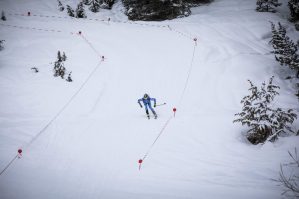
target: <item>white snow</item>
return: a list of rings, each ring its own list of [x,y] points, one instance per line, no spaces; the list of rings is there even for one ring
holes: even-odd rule
[[[5,39],[5,49],[0,52],[0,167],[1,171],[13,158],[20,147],[24,150],[22,158],[16,159],[0,177],[0,199],[101,198],[157,199],[194,198],[256,198],[267,199],[281,198],[282,189],[270,179],[277,179],[281,163],[289,162],[288,151],[299,145],[299,136],[281,138],[275,143],[253,146],[244,139],[246,128],[232,123],[235,114],[241,110],[240,100],[248,93],[248,78],[258,85],[274,75],[276,84],[281,87],[277,105],[286,108],[293,108],[298,112],[298,100],[294,94],[293,83],[284,79],[288,71],[276,62],[268,43],[271,36],[270,21],[281,22],[288,27],[288,35],[297,41],[298,33],[287,19],[287,6],[280,7],[277,13],[256,13],[255,1],[233,0],[216,0],[211,4],[192,9],[193,13],[190,17],[161,22],[152,22],[120,23],[128,20],[119,1],[111,11],[105,11],[95,14],[87,12],[88,18],[106,20],[102,21],[67,18],[66,12],[58,12],[56,1],[39,0],[21,1],[2,0],[0,6],[7,16],[7,21],[0,21],[0,40]],[[137,101],[145,92],[158,99],[158,104],[166,102],[165,106],[157,107],[158,119],[146,120],[144,109],[139,108]],[[58,50],[65,52],[68,58],[65,64],[66,70],[71,71],[74,82],[69,83],[53,75],[52,69]],[[148,152],[140,170],[138,170],[138,161]],[[193,61],[191,65],[195,36],[198,40]],[[156,143],[152,145],[170,117],[169,122]],[[32,73],[31,67],[39,67],[40,73]],[[172,107],[177,107],[176,117],[172,117]],[[298,120],[292,125],[298,130]],[[39,17],[39,15],[63,17]],[[83,36],[77,35],[78,31],[82,31]],[[32,16],[25,16],[29,10]],[[83,37],[93,45],[87,44]],[[101,62],[102,54],[106,59]]]

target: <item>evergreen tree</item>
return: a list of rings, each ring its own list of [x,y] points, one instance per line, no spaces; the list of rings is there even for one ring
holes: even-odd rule
[[[272,107],[272,103],[275,97],[278,93],[279,86],[273,84],[273,77],[271,77],[267,85],[265,81],[260,88],[256,87],[249,79],[250,86],[249,90],[251,93],[243,98],[241,102],[243,105],[242,112],[235,114],[238,118],[232,122],[239,122],[243,125],[246,125],[250,128],[247,132],[247,138],[251,143],[256,144],[265,142],[267,140],[274,141],[279,135],[288,132],[286,131],[293,132],[288,124],[292,124],[295,120],[296,116],[292,109],[285,111],[280,108],[274,109]]]
[[[86,16],[83,3],[81,2],[80,2],[77,7],[76,12],[76,18],[86,18]]]
[[[82,0],[82,3],[85,5],[90,5],[91,1],[92,0]]]
[[[271,22],[272,36],[272,38],[270,42],[272,45],[274,49],[273,53],[276,54],[281,54],[283,50],[284,46],[283,47],[283,42],[286,32],[284,27],[279,23],[278,22],[279,28],[279,30],[276,29],[275,24]]]
[[[62,57],[60,51],[58,51],[57,56],[57,60],[58,62],[62,62]]]
[[[272,38],[270,42],[271,42],[274,49],[273,53],[275,54],[275,57],[278,62],[283,66],[287,66],[293,70],[298,71],[296,75],[299,79],[299,56],[297,52],[298,50],[298,43],[297,45],[287,36],[286,35],[286,30],[279,22],[278,25],[278,30],[276,30],[275,26],[272,22],[271,27],[272,25]]]
[[[279,0],[257,0],[256,5],[257,5],[256,10],[260,12],[275,12],[275,9],[272,7],[277,7],[281,5],[282,4],[277,1]]]
[[[95,13],[99,11],[100,5],[100,4],[99,0],[91,0],[90,3],[90,9],[89,7],[90,11],[91,11]]]
[[[288,4],[290,11],[290,20],[293,21],[298,21],[299,19],[299,0],[289,0]]]
[[[65,52],[63,52],[62,59],[62,61],[66,61],[67,57],[66,58]]]
[[[57,61],[55,62],[54,63],[54,70],[53,68],[54,72],[54,76],[56,77],[59,76],[60,72],[60,69],[62,65],[62,62]]]
[[[63,11],[65,9],[60,0],[58,0],[58,7],[60,11]]]
[[[74,11],[68,4],[67,7],[67,11],[69,16],[71,17],[75,17]]]
[[[1,20],[6,21],[6,17],[4,11],[2,11],[1,16]]]

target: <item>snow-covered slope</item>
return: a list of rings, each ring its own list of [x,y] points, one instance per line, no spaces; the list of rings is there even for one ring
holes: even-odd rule
[[[288,34],[298,39],[298,34],[285,18],[286,7],[281,7],[278,13],[255,13],[255,1],[233,0],[216,0],[210,5],[192,9],[194,14],[190,17],[171,21],[133,24],[125,23],[126,17],[119,12],[123,9],[119,1],[111,11],[94,14],[88,13],[88,18],[105,20],[82,20],[68,18],[66,14],[58,11],[56,1],[38,0],[24,1],[18,0],[12,1],[0,1],[0,7],[6,12],[8,20],[0,23],[0,39],[5,39],[5,50],[0,52],[0,169],[5,168],[20,147],[24,150],[22,158],[16,159],[0,177],[0,199],[31,198],[159,198],[163,199],[188,198],[280,198],[281,189],[270,179],[277,178],[280,164],[289,160],[287,152],[299,144],[299,137],[282,138],[278,142],[255,146],[248,144],[242,135],[247,129],[232,123],[234,115],[241,110],[240,100],[247,92],[249,79],[259,84],[275,74],[275,82],[281,86],[280,94],[277,104],[282,107],[298,109],[298,102],[291,84],[278,74],[284,72],[270,53],[271,48],[268,44],[271,35],[269,21],[280,21],[288,27]],[[157,98],[158,104],[166,102],[165,106],[157,107],[158,119],[147,120],[143,109],[138,108],[137,100],[146,92]],[[68,71],[72,71],[73,83],[53,77],[52,67],[58,50],[66,52],[68,58],[65,65]],[[137,161],[147,155],[139,171]],[[32,73],[30,67],[39,67],[40,73]],[[172,107],[177,107],[177,115],[173,118]],[[193,38],[197,38],[198,45],[194,46]],[[32,16],[21,16],[26,15],[29,10]],[[105,60],[101,62],[101,56],[105,56]],[[297,120],[294,126],[299,127]]]

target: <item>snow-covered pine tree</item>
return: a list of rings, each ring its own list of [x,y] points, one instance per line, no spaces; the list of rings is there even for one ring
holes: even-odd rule
[[[66,69],[64,66],[65,65],[61,65],[59,72],[59,76],[63,79],[64,79],[64,77]]]
[[[288,4],[290,11],[290,20],[294,22],[294,21],[298,21],[299,19],[299,0],[289,0]]]
[[[77,5],[76,14],[76,18],[86,18],[85,9],[84,11],[84,6],[83,2],[81,2]]]
[[[284,134],[286,134],[290,132],[296,134],[288,124],[292,124],[297,117],[297,116],[293,111],[292,109],[287,110],[285,111],[280,108],[276,108],[278,109],[272,110],[272,111],[270,116],[269,116],[272,122],[273,134],[268,139],[269,141],[273,141],[277,140],[279,135]]]
[[[286,32],[283,26],[282,27],[280,23],[278,23],[279,27],[279,30],[276,29],[275,24],[271,22],[272,40],[271,38],[270,42],[275,50],[271,53],[277,54],[281,54],[284,48],[283,43],[283,42]]]
[[[70,17],[75,17],[74,11],[68,4],[67,6],[67,12]]]
[[[60,0],[58,0],[58,8],[60,11],[64,11],[65,8],[64,7]]]
[[[62,59],[62,61],[66,61],[67,57],[65,54],[65,52],[63,52]]]
[[[62,57],[60,51],[58,51],[57,56],[57,60],[58,62],[62,62]]]
[[[286,29],[279,22],[278,25],[278,31],[276,28],[274,24],[272,22],[271,26],[272,30],[272,38],[270,42],[272,45],[274,49],[273,53],[275,54],[275,57],[278,62],[283,66],[285,65],[292,69],[296,71],[296,75],[299,79],[299,56],[297,52],[298,50],[298,43],[297,45],[287,36],[286,35]]]
[[[246,125],[250,128],[247,132],[247,139],[253,144],[257,144],[265,142],[267,139],[273,141],[280,135],[288,131],[291,131],[291,127],[287,125],[293,123],[296,116],[292,109],[285,111],[280,108],[274,109],[272,107],[272,103],[275,97],[278,93],[279,86],[274,85],[273,82],[274,77],[271,77],[267,85],[265,81],[260,88],[256,87],[249,79],[250,86],[249,90],[251,93],[243,98],[241,102],[243,105],[242,111],[234,115],[239,117],[232,122],[239,122],[243,125]]]
[[[4,11],[2,11],[1,14],[1,20],[6,21],[6,17]]]
[[[90,3],[90,9],[89,7],[90,11],[91,11],[95,13],[99,11],[100,5],[100,4],[99,0],[91,0]]]
[[[91,1],[89,0],[82,0],[82,3],[85,5],[90,5]]]
[[[54,75],[55,77],[59,76],[60,72],[60,69],[62,65],[62,62],[57,61],[55,62],[54,63],[54,69],[53,67]]]
[[[257,0],[256,5],[257,5],[256,10],[259,12],[276,12],[274,8],[275,7],[279,7],[277,6],[283,5],[277,1],[279,0]]]

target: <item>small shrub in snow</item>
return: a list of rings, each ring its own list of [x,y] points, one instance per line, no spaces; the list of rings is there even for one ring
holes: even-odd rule
[[[0,50],[3,50],[4,48],[4,41],[6,40],[0,40]]]
[[[4,11],[2,11],[1,16],[1,20],[6,21],[6,17]]]
[[[77,7],[76,12],[76,18],[86,18],[86,16],[83,3],[81,2],[80,2]]]
[[[75,17],[74,11],[68,4],[67,6],[67,12],[70,17]]]
[[[73,81],[71,77],[71,73],[72,73],[71,71],[68,75],[68,79],[67,77],[66,81],[71,82]]]
[[[290,21],[298,21],[299,19],[299,0],[289,0],[288,4],[290,11]]]
[[[279,135],[286,134],[289,132],[295,133],[291,129],[291,127],[287,124],[292,124],[297,116],[292,109],[287,110],[283,110],[280,108],[276,109],[272,107],[275,96],[279,94],[278,91],[279,87],[273,84],[273,77],[271,77],[267,85],[265,81],[260,88],[256,87],[249,79],[250,86],[249,90],[250,94],[244,97],[241,101],[243,105],[242,112],[235,114],[238,118],[232,122],[239,122],[243,125],[246,125],[250,128],[247,132],[247,138],[252,144],[256,144],[263,143],[267,140],[271,141],[275,141]]]
[[[34,67],[33,67],[30,69],[36,73],[40,72],[39,71],[38,68]]]
[[[65,8],[64,7],[60,0],[58,0],[58,8],[60,11],[64,11]]]
[[[283,164],[280,166],[279,179],[274,181],[276,181],[279,182],[280,186],[284,187],[283,188],[283,192],[282,195],[283,195],[294,198],[299,198],[299,157],[297,152],[297,148],[295,148],[294,153],[291,153],[289,150],[288,152],[291,159],[291,162],[287,163],[288,164]],[[287,172],[288,174],[285,173]]]
[[[281,5],[282,4],[277,1],[279,0],[257,0],[256,5],[257,5],[256,10],[260,12],[276,12],[274,8],[275,7],[277,7]]]

